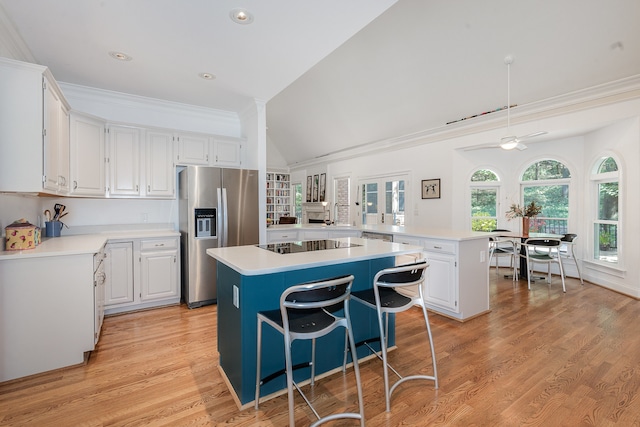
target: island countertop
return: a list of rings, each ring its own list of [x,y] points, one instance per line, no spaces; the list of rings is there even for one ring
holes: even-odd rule
[[[313,251],[281,254],[264,249],[256,245],[216,248],[207,249],[206,253],[217,260],[222,262],[243,275],[250,276],[282,272],[314,267],[318,267],[371,259],[422,252],[422,247],[398,243],[385,242],[380,240],[364,239],[351,237],[331,239],[339,242],[355,244],[360,246]]]

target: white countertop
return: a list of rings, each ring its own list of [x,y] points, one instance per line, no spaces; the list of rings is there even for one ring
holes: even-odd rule
[[[336,241],[361,245],[356,247],[332,249],[317,251],[281,254],[262,249],[255,245],[207,249],[206,254],[222,262],[245,276],[268,274],[307,268],[317,267],[392,256],[421,252],[424,251],[422,247],[403,244],[386,242],[378,240],[355,238],[335,238]]]
[[[294,225],[273,225],[267,228],[267,231],[272,230],[315,230],[319,229],[334,230],[357,230],[367,232],[386,234],[416,236],[426,238],[430,238],[459,241],[466,240],[472,240],[482,238],[488,238],[490,234],[483,232],[477,232],[465,230],[460,230],[440,228],[434,228],[415,226],[372,225],[356,226],[339,226],[319,224],[296,224]]]
[[[43,238],[43,242],[34,249],[15,251],[0,251],[0,260],[57,256],[85,254],[99,252],[104,245],[109,240],[143,238],[154,238],[180,236],[179,232],[172,230],[127,230],[125,231],[112,231],[100,233],[64,236],[51,238]]]

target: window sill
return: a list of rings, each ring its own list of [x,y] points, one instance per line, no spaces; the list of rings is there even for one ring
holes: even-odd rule
[[[613,276],[622,278],[626,277],[626,270],[623,265],[599,262],[592,260],[583,260],[583,264],[585,268],[595,271],[608,274]]]

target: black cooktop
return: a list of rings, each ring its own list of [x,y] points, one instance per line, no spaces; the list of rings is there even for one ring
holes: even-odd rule
[[[353,243],[334,240],[315,240],[311,241],[301,241],[281,243],[277,243],[265,245],[256,245],[260,248],[277,253],[284,254],[292,253],[309,252],[333,249],[357,247],[362,245]]]

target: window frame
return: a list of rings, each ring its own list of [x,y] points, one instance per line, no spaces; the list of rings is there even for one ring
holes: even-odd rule
[[[479,167],[472,172],[468,180],[469,184],[469,200],[467,213],[469,217],[467,222],[469,229],[473,231],[473,223],[474,219],[494,219],[496,222],[495,230],[500,228],[500,212],[501,206],[500,191],[502,187],[502,182],[498,173],[492,167]],[[473,193],[474,189],[496,189],[496,204],[495,209],[496,213],[495,217],[477,217],[473,216],[472,211]],[[495,175],[496,179],[495,181],[473,181],[471,180],[476,173],[483,170],[489,171]]]
[[[590,215],[591,219],[590,223],[589,242],[589,261],[602,266],[617,269],[624,269],[624,240],[623,223],[624,211],[622,207],[624,190],[622,176],[623,175],[621,161],[614,154],[606,153],[597,158],[594,162],[591,170],[590,181],[590,189],[592,197],[591,210]],[[595,232],[596,228],[599,224],[612,225],[616,225],[617,253],[617,262],[609,262],[596,258],[596,245],[599,245],[599,235]],[[599,195],[599,184],[617,182],[618,186],[618,220],[603,220],[599,219],[600,200]],[[598,173],[600,166],[609,158],[613,159],[616,163],[617,171]]]

